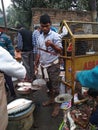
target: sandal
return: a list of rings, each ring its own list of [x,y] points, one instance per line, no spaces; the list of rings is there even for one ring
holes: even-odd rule
[[[60,109],[60,108],[59,104],[55,104],[54,109],[51,116],[54,117],[58,116]]]

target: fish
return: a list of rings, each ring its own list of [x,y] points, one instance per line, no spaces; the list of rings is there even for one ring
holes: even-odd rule
[[[25,98],[20,98],[18,99],[17,99],[11,102],[7,105],[7,110],[9,115],[10,114],[18,112],[27,108],[32,104],[32,100],[24,99]]]

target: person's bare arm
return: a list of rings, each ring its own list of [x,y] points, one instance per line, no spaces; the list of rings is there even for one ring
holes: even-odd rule
[[[47,48],[48,47],[51,46],[57,53],[62,54],[62,49],[58,46],[54,44],[51,40],[47,40],[45,43]]]

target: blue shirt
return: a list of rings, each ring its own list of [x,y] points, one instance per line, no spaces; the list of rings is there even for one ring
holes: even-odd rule
[[[47,48],[46,48],[45,41],[50,40],[56,45],[61,48],[62,48],[62,42],[59,34],[51,30],[50,30],[48,34],[47,34],[45,37],[43,33],[41,34],[40,35],[38,39],[37,46],[38,44],[38,48],[42,48],[42,49],[47,50],[48,49],[49,52],[56,53],[57,54],[57,52],[50,46]],[[47,65],[51,63],[57,59],[58,59],[58,55],[60,54],[56,55],[53,55],[53,54],[45,52],[39,49],[38,50],[39,55],[40,53],[40,63],[43,65]]]
[[[2,33],[0,37],[0,46],[1,46],[5,49],[13,56],[14,56],[14,50],[11,39],[8,37],[10,36],[8,36],[4,33]]]
[[[58,32],[57,28],[53,26],[51,26],[50,29],[55,32]]]
[[[98,90],[98,66],[96,66],[96,67],[90,70],[86,70],[78,72],[76,75],[76,79],[80,82],[82,86],[89,88],[93,88]]]
[[[22,50],[23,46],[22,36],[18,31],[17,40],[17,45],[18,49]]]
[[[36,30],[35,29],[32,35],[32,37],[33,41],[32,39],[33,49],[33,53],[37,53],[37,42],[38,38],[40,35],[40,31]]]

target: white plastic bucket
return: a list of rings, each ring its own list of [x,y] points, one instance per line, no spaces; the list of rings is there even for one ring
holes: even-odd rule
[[[35,106],[33,103],[30,105],[25,109],[18,112],[13,113],[15,112],[11,113],[13,114],[8,114],[8,125],[7,130],[29,130],[32,126],[34,122],[33,114],[34,108],[35,110]]]

